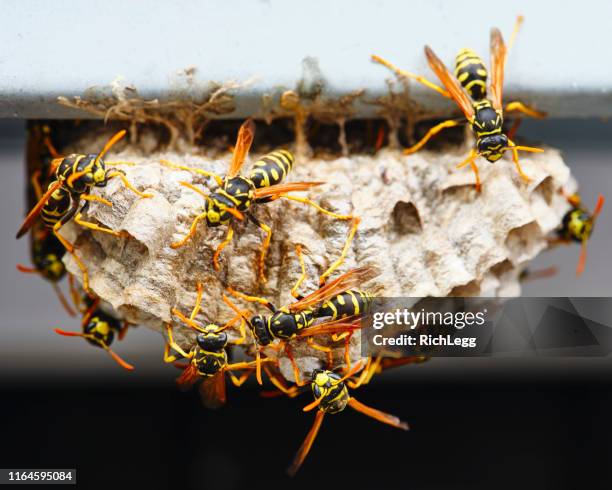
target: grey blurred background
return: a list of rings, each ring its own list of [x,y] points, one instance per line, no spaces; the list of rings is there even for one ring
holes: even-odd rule
[[[27,240],[14,240],[14,233],[22,219],[25,205],[24,198],[25,175],[24,166],[25,126],[23,121],[2,121],[0,125],[0,241],[2,253],[0,257],[0,376],[14,380],[44,376],[45,380],[85,380],[89,383],[105,382],[112,378],[132,382],[155,380],[170,383],[177,373],[162,362],[162,338],[156,333],[143,328],[131,329],[124,341],[115,344],[116,350],[137,368],[134,372],[128,373],[117,367],[101,350],[93,348],[80,339],[60,337],[51,328],[79,329],[79,319],[68,317],[60,306],[50,285],[36,277],[19,273],[14,264],[29,262]],[[578,181],[585,204],[592,208],[599,192],[612,199],[612,166],[610,160],[612,141],[610,124],[597,120],[570,120],[526,121],[520,132],[533,141],[539,141],[560,148]],[[543,253],[533,262],[533,270],[555,265],[560,271],[554,278],[527,282],[523,294],[533,296],[612,296],[612,269],[609,251],[612,240],[612,203],[607,203],[599,220],[589,248],[589,256],[585,274],[576,279],[575,270],[579,251],[577,246],[560,247]],[[418,379],[441,377],[445,379],[491,376],[506,374],[532,376],[536,375],[593,376],[608,376],[612,362],[608,359],[555,359],[551,358],[525,359],[445,359],[437,358],[418,367]],[[612,311],[593,312],[593,320],[608,321]]]

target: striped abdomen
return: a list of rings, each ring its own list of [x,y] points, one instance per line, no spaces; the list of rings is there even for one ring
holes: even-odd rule
[[[60,187],[54,191],[46,202],[41,211],[40,217],[45,226],[51,228],[68,212],[71,206],[71,198],[69,192]]]
[[[256,188],[260,188],[267,187],[279,184],[286,178],[293,165],[294,159],[293,155],[288,150],[277,150],[262,157],[254,163],[249,179],[255,184]]]
[[[356,315],[360,315],[369,312],[373,297],[370,293],[358,290],[348,290],[324,302],[316,313],[316,318],[330,317],[334,320]]]
[[[460,51],[456,57],[455,68],[455,76],[474,101],[478,101],[486,97],[487,93],[487,70],[481,58],[475,52],[470,49],[465,48]]]

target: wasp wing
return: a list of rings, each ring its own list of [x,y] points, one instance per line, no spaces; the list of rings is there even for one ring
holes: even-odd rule
[[[378,275],[379,271],[375,267],[367,266],[351,270],[301,299],[288,306],[290,311],[299,311],[316,304],[324,301],[336,295],[351,289],[357,288],[367,281]]]
[[[490,96],[493,106],[497,110],[502,110],[503,87],[505,62],[507,55],[507,49],[501,33],[496,27],[491,30],[490,49],[491,76],[490,83]]]
[[[362,328],[360,316],[352,316],[345,318],[325,322],[303,329],[298,335],[299,338],[309,337],[313,336],[346,332],[350,332]]]
[[[176,381],[181,390],[186,390],[193,386],[199,377],[198,375],[196,366],[190,363],[187,367],[185,367],[182,373]]]
[[[287,472],[289,476],[294,476],[297,472],[308,454],[319,431],[324,418],[325,412],[320,410],[318,410],[316,414],[314,422],[310,430],[295,456],[293,461]]]
[[[21,238],[33,225],[37,217],[40,213],[45,204],[50,197],[56,190],[60,188],[61,184],[59,181],[53,181],[49,186],[45,193],[34,207],[27,216],[24,221],[22,225],[16,235],[17,239]]]
[[[255,126],[252,119],[247,119],[241,126],[239,130],[229,170],[227,175],[229,179],[238,175],[248,153],[253,141],[255,130]]]
[[[310,189],[310,188],[322,185],[325,182],[294,182],[290,183],[280,184],[262,188],[255,189],[255,199],[278,196],[285,193],[299,191],[305,191]]]
[[[458,81],[448,70],[442,61],[437,56],[429,46],[425,46],[425,54],[430,66],[446,89],[462,111],[467,119],[471,120],[474,115],[474,110],[471,100]]]
[[[217,409],[223,406],[226,402],[226,386],[224,373],[223,369],[213,376],[202,381],[199,387],[199,392],[202,402],[206,408],[213,409]]]

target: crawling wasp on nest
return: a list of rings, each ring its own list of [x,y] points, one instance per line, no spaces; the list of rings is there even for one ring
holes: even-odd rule
[[[61,304],[70,316],[75,316],[75,312],[69,304],[58,283],[65,277],[67,272],[62,259],[67,251],[54,234],[39,221],[33,224],[30,236],[30,254],[32,266],[17,264],[17,268],[21,273],[36,274],[49,282],[52,286]],[[42,124],[31,124],[29,130],[27,154],[28,170],[31,174],[28,190],[28,199],[32,206],[42,198],[43,194],[42,189],[47,187],[52,179],[51,164],[52,160],[60,156],[51,141],[49,126]]]
[[[580,276],[584,271],[587,255],[587,246],[593,230],[596,219],[600,213],[605,201],[603,196],[599,195],[594,211],[592,213],[582,205],[580,196],[577,194],[565,196],[571,208],[564,216],[560,227],[557,231],[557,237],[550,240],[552,244],[559,243],[567,244],[573,242],[581,244],[581,251],[575,275]]]
[[[197,193],[205,199],[202,212],[192,220],[188,234],[179,241],[171,244],[171,248],[180,248],[195,234],[199,221],[204,220],[209,228],[227,224],[228,228],[226,237],[216,250],[213,257],[214,270],[220,270],[219,257],[222,251],[233,239],[232,223],[234,219],[242,220],[246,218],[265,232],[266,236],[262,245],[258,263],[258,269],[261,282],[266,282],[264,270],[266,254],[271,242],[272,229],[253,215],[252,210],[254,205],[266,203],[282,198],[313,206],[319,212],[340,220],[352,220],[354,235],[358,221],[351,215],[341,215],[325,209],[309,199],[288,194],[293,191],[304,191],[316,186],[322,185],[322,182],[300,182],[282,183],[293,166],[294,157],[288,150],[277,150],[262,157],[254,163],[251,171],[248,176],[239,174],[253,141],[255,128],[253,121],[249,119],[240,126],[230,166],[224,178],[205,170],[175,164],[163,159],[162,164],[177,169],[183,170],[213,178],[219,187],[213,193],[207,194],[189,183],[181,181],[181,184]]]
[[[89,294],[85,294],[81,301],[78,297],[74,297],[77,308],[83,313],[82,324],[82,332],[77,332],[67,331],[57,328],[53,331],[60,335],[72,337],[82,337],[92,345],[103,349],[122,367],[127,370],[134,370],[133,366],[124,360],[110,348],[116,336],[119,340],[123,339],[129,327],[129,324],[120,320],[100,307],[100,298],[96,297],[92,298]]]
[[[63,157],[56,158],[51,162],[50,175],[54,175],[54,179],[48,186],[46,191],[27,216],[17,234],[15,238],[21,238],[34,224],[39,214],[44,225],[50,229],[64,247],[73,257],[83,275],[83,288],[89,292],[88,270],[76,253],[74,245],[64,238],[59,232],[62,226],[73,218],[77,224],[90,229],[120,236],[121,233],[82,219],[82,214],[87,210],[89,202],[93,201],[112,206],[110,202],[102,198],[89,194],[93,187],[105,187],[109,180],[115,177],[119,177],[125,186],[140,197],[151,197],[151,195],[142,193],[133,187],[121,170],[106,168],[128,162],[104,162],[103,157],[117,141],[124,137],[127,131],[123,130],[115,134],[106,144],[99,154],[73,154]],[[81,200],[87,201],[79,210]]]
[[[187,352],[175,342],[172,332],[172,325],[166,324],[167,340],[164,351],[164,362],[173,363],[183,369],[183,373],[177,380],[177,384],[187,389],[200,380],[199,390],[202,401],[207,408],[217,409],[226,403],[226,390],[225,373],[228,373],[233,384],[238,387],[246,381],[255,368],[255,362],[241,362],[229,364],[228,359],[227,348],[231,345],[238,345],[243,343],[246,338],[246,333],[244,322],[239,314],[235,316],[222,327],[212,323],[202,327],[195,320],[201,308],[202,294],[202,285],[198,282],[196,303],[189,317],[184,316],[178,309],[173,309],[172,313],[179,318],[184,325],[197,332],[195,345]],[[235,324],[240,319],[240,338],[230,343],[226,330]],[[180,355],[189,362],[185,364],[174,363],[177,359],[175,354],[171,354],[171,349]],[[244,371],[242,375],[236,376],[233,371]]]
[[[379,273],[374,267],[362,267],[351,270],[305,296],[300,295],[297,290],[305,278],[305,268],[300,245],[296,249],[299,258],[302,272],[290,294],[297,300],[289,305],[278,308],[265,298],[247,295],[228,287],[228,292],[234,296],[249,302],[261,304],[270,311],[271,315],[257,315],[247,318],[233,303],[229,302],[235,312],[241,314],[249,326],[256,343],[256,360],[259,360],[259,346],[268,346],[277,351],[283,349],[292,366],[295,384],[303,385],[298,367],[293,356],[289,342],[296,339],[306,339],[309,347],[331,355],[332,351],[330,347],[315,343],[315,336],[330,335],[333,342],[345,340],[345,359],[348,366],[350,362],[348,355],[348,342],[352,334],[361,327],[360,316],[369,309],[372,295],[356,288]],[[285,391],[274,375],[264,368],[272,381],[280,390]],[[261,374],[257,362],[256,378],[261,385]],[[316,320],[325,319],[325,321],[315,324]]]
[[[482,59],[471,49],[460,49],[455,61],[455,77],[451,74],[444,64],[429,46],[425,46],[425,54],[429,65],[444,86],[443,88],[421,76],[403,70],[377,55],[372,55],[372,60],[385,66],[400,76],[414,79],[425,86],[454,101],[463,112],[465,119],[452,119],[444,121],[430,129],[419,142],[405,150],[406,154],[414,153],[426,144],[428,140],[444,129],[468,123],[476,139],[476,147],[471,150],[467,158],[456,167],[461,169],[469,164],[475,174],[476,190],[481,191],[480,177],[475,161],[480,155],[492,163],[500,159],[506,151],[511,151],[514,164],[520,176],[527,182],[531,179],[524,173],[519,162],[518,151],[535,152],[542,152],[542,149],[516,145],[503,131],[504,112],[517,111],[534,118],[542,118],[546,115],[518,101],[509,102],[504,109],[502,101],[505,63],[508,52],[501,33],[496,27],[491,32],[490,46],[491,66],[491,79],[488,91],[487,84],[488,72]],[[511,48],[523,18],[519,15],[510,43]]]

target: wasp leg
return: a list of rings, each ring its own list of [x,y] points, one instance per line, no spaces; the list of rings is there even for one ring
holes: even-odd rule
[[[122,237],[122,233],[111,229],[102,227],[96,224],[82,219],[82,213],[86,211],[88,207],[89,202],[86,202],[81,209],[82,210],[75,215],[74,221],[81,226],[93,230],[107,233],[118,237]]]
[[[131,184],[122,171],[117,170],[107,173],[107,179],[111,179],[115,177],[119,177],[125,187],[137,195],[142,198],[150,198],[154,195],[139,191]]]
[[[398,417],[378,410],[363,404],[354,398],[352,396],[349,400],[348,405],[353,409],[378,421],[385,424],[404,430],[409,430],[408,424],[402,421]]]
[[[79,200],[71,196],[72,202],[71,206],[67,213],[58,221],[57,221],[53,227],[53,233],[64,247],[68,253],[70,253],[81,271],[83,276],[83,287],[87,293],[89,290],[89,281],[88,270],[76,253],[74,245],[62,236],[59,232],[62,226],[72,219],[78,210],[79,204]]]
[[[522,119],[520,118],[516,118],[518,119],[515,119],[512,125],[506,134],[508,138],[508,139],[512,140],[514,139],[519,128],[522,123]]]
[[[505,112],[509,112],[516,111],[526,115],[533,118],[541,119],[546,117],[547,115],[545,112],[539,111],[519,101],[512,101],[507,104],[505,108]]]
[[[289,344],[285,342],[284,349],[285,353],[290,362],[291,363],[294,377],[294,381],[297,386],[304,386],[310,382],[301,380],[300,372],[292,352],[292,350]]]
[[[247,216],[251,222],[262,229],[266,234],[263,242],[261,247],[260,254],[258,262],[258,271],[260,280],[262,283],[266,283],[267,279],[265,275],[265,260],[267,252],[271,242],[272,232],[271,228],[251,214],[249,213]]]
[[[524,20],[524,18],[522,15],[518,15],[508,44],[507,52],[509,53],[509,52],[512,48],[515,42],[521,26]]]
[[[162,165],[178,170],[184,170],[193,173],[199,174],[208,177],[212,178],[215,180],[219,187],[223,187],[223,179],[218,175],[212,172],[186,166],[175,164],[167,160],[162,160],[159,161]]]
[[[422,139],[414,145],[410,147],[403,150],[403,153],[407,155],[414,153],[424,146],[431,138],[443,130],[443,129],[455,127],[460,125],[465,124],[465,120],[458,120],[454,119],[452,120],[447,120],[440,123],[428,130],[428,131]]]
[[[296,253],[297,254],[301,269],[301,274],[297,281],[291,290],[291,294],[294,298],[298,300],[303,297],[297,291],[305,279],[306,275],[305,265],[303,257],[301,245],[297,244],[295,247]]]
[[[526,182],[530,182],[531,178],[524,173],[520,164],[519,159],[518,152],[515,144],[512,140],[508,140],[508,144],[512,152],[512,156],[513,162],[518,172],[521,177]]]
[[[38,202],[42,197],[44,193],[40,184],[40,180],[41,172],[40,170],[36,170],[32,175],[30,180],[33,188],[35,192],[35,195]]]
[[[76,315],[75,311],[71,308],[62,290],[58,284],[56,283],[52,283],[52,286],[62,306],[68,314],[72,317],[76,316]]]
[[[279,194],[279,197],[309,205],[313,207],[322,213],[340,220],[350,220],[354,219],[354,215],[342,215],[328,210],[323,208],[313,201],[309,199],[286,194]]]
[[[323,352],[327,354],[327,358],[328,368],[333,367],[333,350],[331,347],[325,346],[315,343],[313,335],[307,338],[307,343],[310,348]]]
[[[280,391],[284,394],[291,398],[296,397],[299,393],[299,389],[295,386],[290,386],[292,387],[287,386],[285,382],[274,373],[269,370],[267,366],[264,365],[264,369],[271,383]]]
[[[381,355],[377,357],[375,362],[373,364],[371,356],[369,356],[366,365],[360,374],[356,381],[347,380],[347,385],[352,389],[358,388],[363,384],[367,384],[371,378],[376,372],[377,367],[379,364],[381,359]]]
[[[455,167],[458,169],[465,167],[466,165],[470,165],[471,168],[475,175],[475,184],[477,192],[481,192],[481,183],[478,168],[475,161],[478,155],[475,149],[472,149],[469,154],[467,158]]]
[[[252,374],[253,370],[251,369],[242,374],[240,377],[235,376],[232,372],[228,372],[230,379],[234,385],[234,386],[239,387],[243,385],[250,376]]]
[[[187,359],[191,359],[194,355],[191,353],[187,353],[174,341],[172,333],[172,326],[169,324],[165,324],[166,331],[167,335],[167,341],[165,345],[164,352],[164,362],[171,363],[176,361],[176,355],[170,355],[170,348],[177,352],[183,357]]]
[[[223,242],[218,245],[214,253],[213,258],[213,264],[216,271],[220,271],[219,257],[223,249],[232,242],[233,236],[233,229],[230,222],[228,225],[228,231],[226,237]]]
[[[202,284],[198,281],[196,285],[196,291],[197,296],[196,297],[196,301],[193,309],[191,313],[189,318],[190,320],[194,320],[196,316],[199,312],[200,311],[203,292],[203,288]]]
[[[183,238],[177,242],[171,243],[170,246],[171,248],[176,249],[181,247],[195,234],[197,227],[198,222],[206,217],[207,213],[204,212],[194,218],[189,231],[187,235]]]
[[[342,251],[340,256],[321,276],[319,280],[319,286],[325,285],[327,279],[344,261],[349,250],[351,244],[361,220],[359,217],[355,217],[352,222],[352,226],[350,230],[346,240]]]
[[[376,55],[371,56],[372,61],[376,62],[388,68],[399,76],[413,79],[427,87],[437,92],[443,96],[447,98],[451,98],[449,92],[422,76],[414,74],[405,70],[401,69],[385,59],[381,57]]]
[[[271,302],[264,298],[260,297],[247,295],[238,291],[228,286],[227,291],[234,296],[249,302],[258,303],[264,306],[268,309],[274,313],[278,310]]]
[[[79,197],[85,201],[98,202],[107,206],[111,207],[113,206],[112,202],[98,196],[96,196],[89,194],[81,194]]]

